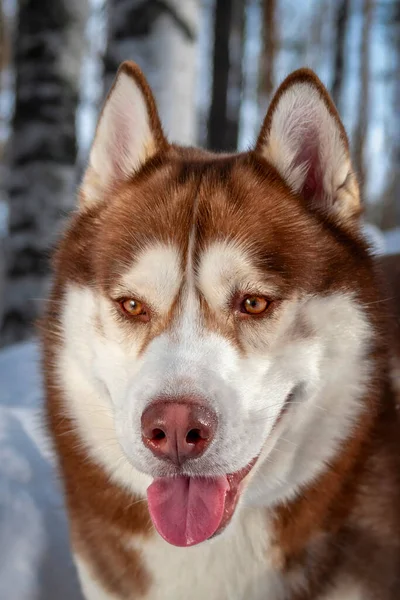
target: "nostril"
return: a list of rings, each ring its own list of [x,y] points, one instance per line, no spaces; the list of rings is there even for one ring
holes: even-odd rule
[[[166,400],[162,401],[154,401],[146,408],[141,417],[141,432],[143,445],[158,458],[167,460],[180,467],[186,460],[201,457],[212,442],[214,437],[217,425],[217,416],[207,404],[196,403],[189,400],[178,398],[177,401]]]
[[[201,430],[199,429],[192,429],[187,433],[186,438],[186,443],[191,444],[196,444],[207,439],[206,437],[202,436]]]
[[[151,436],[151,440],[156,441],[160,441],[166,438],[166,435],[164,431],[158,428],[156,428],[152,430]]]

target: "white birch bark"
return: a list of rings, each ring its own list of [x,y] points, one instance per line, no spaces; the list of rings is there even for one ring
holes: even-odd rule
[[[40,313],[42,300],[46,293],[49,278],[48,257],[65,215],[74,205],[76,147],[75,116],[79,94],[80,72],[84,49],[84,32],[88,8],[87,0],[20,0],[14,42],[16,89],[15,110],[8,153],[9,173],[6,187],[9,203],[9,236],[7,242],[7,277],[1,344],[9,343],[29,337],[34,330],[34,322]]]
[[[201,0],[144,0],[109,0],[108,5],[109,31],[107,48],[105,58],[105,92],[109,90],[119,64],[128,59],[135,61],[142,69],[154,92],[165,131],[170,140],[186,145],[194,144],[196,140],[196,84],[198,69],[197,43],[199,26]]]

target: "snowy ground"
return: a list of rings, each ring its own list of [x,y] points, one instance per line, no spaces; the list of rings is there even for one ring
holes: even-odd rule
[[[400,226],[387,231],[384,233],[385,247],[385,254],[393,254],[400,253]]]
[[[37,362],[38,353],[34,343],[16,345],[0,353],[0,600],[81,600],[74,567],[70,558],[66,520],[62,499],[54,470],[53,460],[41,421],[40,409],[42,404],[42,395]]]

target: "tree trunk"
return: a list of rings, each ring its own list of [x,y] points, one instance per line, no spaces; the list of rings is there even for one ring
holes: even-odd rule
[[[76,155],[75,115],[78,102],[80,72],[84,48],[84,32],[88,8],[87,0],[20,0],[14,49],[16,82],[15,110],[9,149],[9,173],[7,188],[10,207],[7,280],[2,338],[3,344],[21,340],[30,336],[34,330],[33,322],[39,314],[41,301],[46,293],[49,278],[48,252],[56,238],[64,217],[74,204],[74,171]]]
[[[230,64],[229,43],[233,9],[233,0],[216,0],[214,31],[212,97],[208,123],[208,137],[207,144],[210,149],[215,150],[229,150],[226,143],[226,134],[228,123],[228,88]]]
[[[200,6],[200,0],[115,0],[108,0],[108,21],[109,25],[107,49],[104,60],[104,69],[105,91],[109,90],[119,65],[124,60],[130,59],[138,63],[149,82],[155,95],[165,132],[172,140],[184,144],[194,144],[196,140],[196,105],[195,101],[197,64],[197,34]]]
[[[400,71],[400,0],[395,0],[394,7],[393,21],[395,34],[394,38],[395,40],[396,62],[397,67],[394,85],[394,110],[395,122],[393,136],[393,201],[395,209],[394,220],[391,225],[400,226],[400,116],[400,79],[399,75]]]
[[[2,72],[7,62],[7,53],[6,32],[5,16],[4,14],[2,0],[0,0],[0,72]]]
[[[7,206],[4,199],[3,182],[3,152],[4,140],[0,136],[0,330],[3,316],[3,304],[5,285],[5,239],[7,231]],[[3,80],[4,70],[7,63],[7,49],[6,32],[5,13],[4,15],[2,0],[0,0],[0,98],[4,92],[3,85]],[[3,114],[0,114],[0,126],[3,126]]]
[[[242,101],[244,80],[243,73],[244,39],[245,19],[245,4],[244,0],[234,0],[233,4],[232,19],[230,34],[229,52],[230,56],[230,69],[228,79],[227,114],[227,118],[224,145],[228,150],[237,150],[238,144],[240,120],[240,113]]]
[[[374,0],[364,0],[363,5],[363,21],[360,54],[361,54],[360,65],[360,90],[358,110],[358,120],[354,134],[353,153],[355,164],[359,179],[361,197],[364,198],[365,182],[365,159],[364,155],[365,143],[367,133],[369,114],[369,85],[370,47],[371,28],[374,4]]]
[[[335,103],[340,111],[341,106],[341,102],[344,80],[345,58],[345,52],[349,11],[349,0],[340,0],[337,4],[335,23],[335,36],[334,63],[333,72],[334,74],[332,86],[332,96]]]
[[[2,110],[0,114],[0,125],[1,129],[0,136],[0,168],[2,165],[3,155],[5,140],[4,132],[6,129],[6,116],[4,113],[4,106],[3,95],[7,92],[5,84],[5,76],[10,66],[10,38],[9,25],[2,0],[0,0],[0,104]],[[4,179],[2,171],[0,171],[0,190],[4,185]]]
[[[246,4],[244,0],[216,0],[213,38],[213,69],[211,99],[207,128],[207,145],[210,149],[224,151],[235,151],[238,146],[240,114],[243,92],[243,65],[244,45],[245,13]]]
[[[265,114],[268,104],[271,99],[274,88],[274,70],[275,54],[277,43],[277,35],[275,18],[276,12],[276,0],[262,0],[262,47],[260,59],[259,73],[258,100],[260,110],[262,115]]]
[[[321,65],[325,59],[328,41],[323,31],[325,23],[329,14],[329,9],[331,5],[331,0],[321,0],[316,4],[311,17],[310,30],[307,42],[306,59],[306,65],[318,73]]]

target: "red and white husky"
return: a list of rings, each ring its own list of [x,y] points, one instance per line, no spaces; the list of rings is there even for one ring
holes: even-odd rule
[[[221,155],[170,144],[164,136],[151,91],[136,64],[123,63],[101,115],[80,193],[80,203],[56,254],[54,286],[44,324],[44,364],[49,424],[58,453],[68,509],[73,551],[86,599],[211,600],[399,600],[400,591],[400,428],[391,377],[393,364],[384,296],[380,289],[379,273],[360,232],[360,200],[344,128],[324,86],[310,70],[296,71],[283,82],[272,102],[254,149],[243,154]]]

